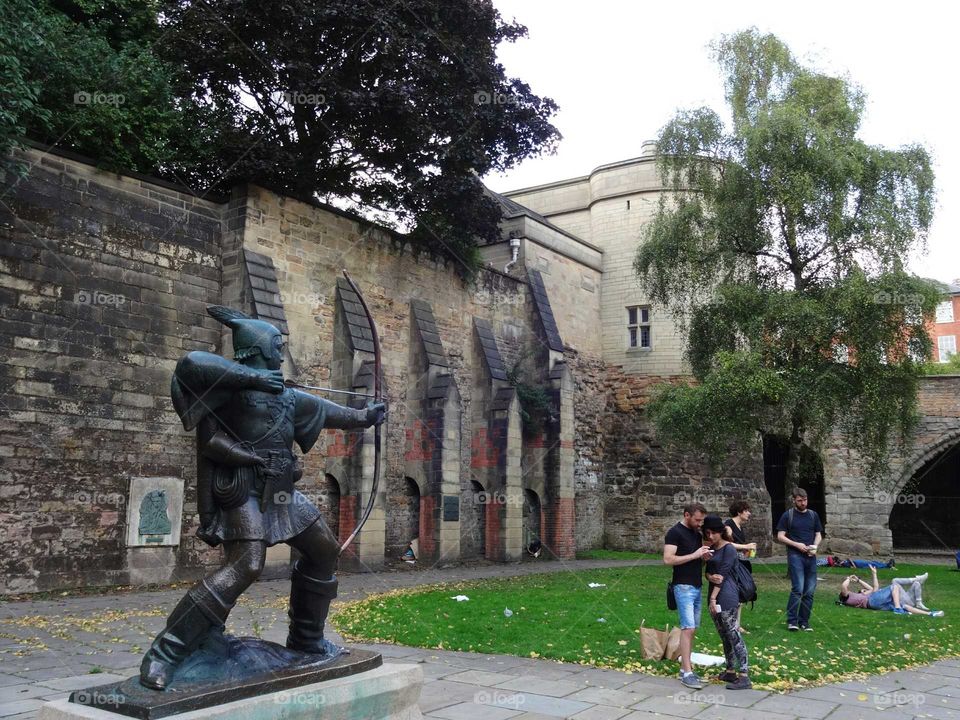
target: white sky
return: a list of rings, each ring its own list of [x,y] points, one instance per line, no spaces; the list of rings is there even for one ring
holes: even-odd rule
[[[529,28],[529,38],[501,46],[499,56],[509,75],[523,79],[538,94],[553,98],[561,108],[554,122],[564,136],[556,155],[530,159],[506,174],[484,178],[488,185],[499,192],[587,174],[598,165],[639,155],[643,140],[653,139],[677,109],[706,106],[725,112],[720,72],[710,59],[707,45],[718,36],[754,25],[783,39],[796,56],[832,73],[846,74],[866,91],[867,107],[860,135],[866,142],[891,148],[910,143],[922,143],[933,157],[938,195],[935,219],[929,235],[929,254],[910,259],[913,272],[947,282],[960,277],[960,149],[955,78],[960,40],[952,3],[928,0],[901,3],[848,0],[790,2],[739,0],[720,2],[700,0],[644,2],[633,0],[492,0],[506,20],[515,19]]]

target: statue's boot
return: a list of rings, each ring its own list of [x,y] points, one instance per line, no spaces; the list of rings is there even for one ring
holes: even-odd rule
[[[298,561],[292,573],[289,614],[290,621],[286,647],[290,649],[308,653],[325,654],[329,649],[329,644],[324,641],[323,632],[331,601],[337,596],[338,582],[334,575],[325,580],[312,577],[303,572]]]
[[[143,659],[140,669],[140,684],[153,689],[162,690],[169,686],[178,667],[199,645],[213,628],[222,629],[232,606],[224,603],[202,580],[184,596],[168,618],[166,627],[155,639]]]

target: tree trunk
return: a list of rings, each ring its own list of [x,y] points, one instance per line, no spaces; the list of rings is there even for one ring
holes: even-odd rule
[[[788,508],[792,506],[792,492],[794,488],[799,486],[800,476],[800,461],[802,446],[802,435],[798,427],[794,424],[789,441],[789,450],[787,462],[787,469],[784,477],[785,489],[785,501]]]

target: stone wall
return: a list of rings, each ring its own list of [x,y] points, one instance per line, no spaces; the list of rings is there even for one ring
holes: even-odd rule
[[[10,171],[0,181],[0,405],[0,523],[4,551],[0,560],[0,593],[51,589],[70,586],[163,582],[189,575],[216,556],[192,536],[197,522],[193,486],[196,459],[192,435],[184,432],[168,400],[170,377],[177,358],[190,350],[214,350],[220,335],[216,321],[206,315],[205,305],[220,302],[219,205],[156,182],[98,171],[87,164],[30,150],[18,153],[17,159],[31,167],[23,180]],[[125,541],[128,490],[133,477],[168,477],[186,479],[181,540],[178,545],[127,549]]]
[[[618,368],[608,367],[606,379],[609,403],[604,432],[603,469],[606,487],[604,519],[604,547],[615,549],[660,552],[667,529],[681,519],[683,506],[689,502],[700,501],[711,512],[726,517],[729,504],[736,499],[747,499],[754,511],[750,526],[746,529],[749,539],[758,543],[758,553],[768,554],[771,547],[770,499],[764,484],[762,453],[758,440],[757,447],[734,449],[720,467],[711,467],[707,459],[663,446],[655,436],[645,412],[645,406],[655,385],[679,380],[671,377],[641,377],[623,374]]]
[[[882,486],[870,487],[864,482],[860,457],[846,445],[840,433],[831,434],[823,453],[825,491],[829,517],[825,543],[831,554],[874,554],[889,555],[892,550],[892,538],[889,526],[890,515],[894,505],[907,499],[901,496],[922,493],[913,484],[917,472],[927,463],[960,444],[960,376],[930,376],[922,380],[918,396],[921,417],[910,447],[895,450],[891,458],[889,476]],[[954,547],[950,538],[943,538],[944,550]]]

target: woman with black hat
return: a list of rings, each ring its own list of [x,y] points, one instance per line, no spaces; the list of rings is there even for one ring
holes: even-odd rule
[[[709,610],[722,641],[726,665],[726,671],[718,676],[719,680],[727,682],[726,688],[732,690],[752,688],[748,673],[748,656],[746,646],[738,629],[739,594],[734,579],[734,568],[739,559],[731,541],[732,533],[719,516],[709,514],[704,520],[702,528],[703,536],[715,553],[707,562],[705,572],[710,583],[709,598]]]

